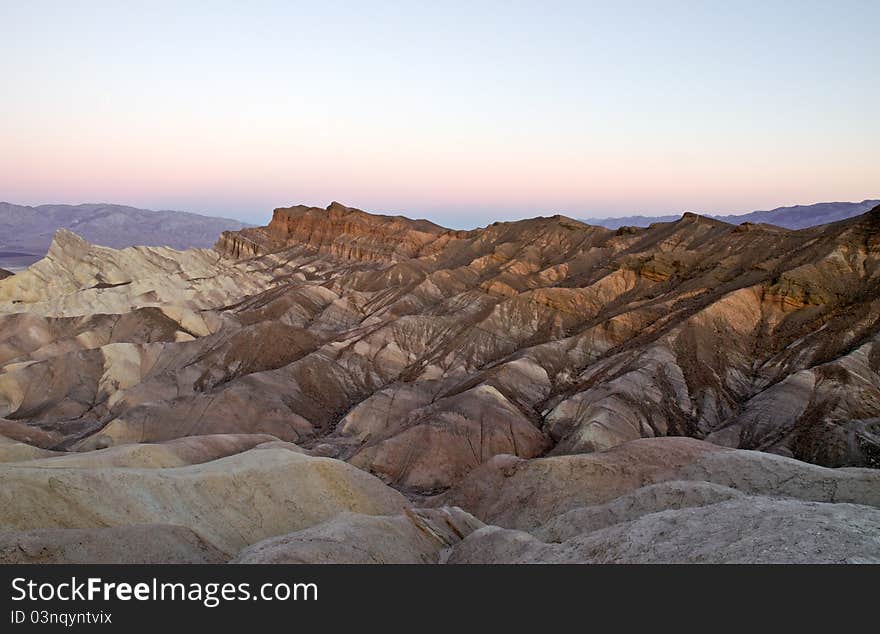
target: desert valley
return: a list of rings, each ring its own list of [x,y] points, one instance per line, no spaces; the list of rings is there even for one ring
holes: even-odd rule
[[[0,274],[0,562],[473,563],[578,562],[880,562],[880,205],[835,222],[799,229],[686,214],[677,220],[611,229],[560,216],[496,223],[474,230],[450,230],[428,221],[377,215],[334,203],[324,208],[301,206],[276,209],[269,225],[222,232],[213,248],[133,247],[118,249],[93,244],[67,229],[57,230],[45,257],[24,270]]]

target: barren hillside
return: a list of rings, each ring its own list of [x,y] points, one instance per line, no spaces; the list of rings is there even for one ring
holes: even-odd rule
[[[14,465],[7,481],[40,493],[7,509],[3,526],[18,531],[162,523],[198,529],[194,517],[211,506],[205,495],[231,496],[232,504],[272,506],[271,527],[258,530],[217,517],[195,542],[187,533],[166,536],[196,560],[229,557],[267,536],[292,535],[242,552],[241,561],[353,560],[367,556],[344,550],[342,534],[375,541],[379,559],[475,561],[639,560],[683,560],[706,520],[693,508],[719,505],[713,522],[774,520],[753,530],[773,561],[794,557],[773,535],[848,522],[835,556],[857,560],[878,556],[877,517],[880,452],[880,207],[846,221],[800,230],[750,224],[735,226],[689,213],[676,222],[612,231],[559,216],[496,224],[473,231],[450,231],[426,221],[373,215],[335,203],[326,208],[278,208],[269,226],[223,233],[213,250],[177,251],[149,246],[117,250],[92,245],[70,232],[58,232],[46,259],[0,283],[0,446]],[[289,522],[272,501],[303,493],[280,489],[274,469],[325,477]],[[750,561],[753,547],[707,544],[705,560]],[[102,510],[106,478],[137,488],[133,499]],[[679,530],[681,540],[664,551],[651,549],[653,531]],[[223,465],[242,476],[189,490]],[[237,501],[245,481],[254,483],[266,500]],[[170,469],[168,478],[134,476],[147,460],[151,468]],[[187,509],[162,507],[170,490],[186,498]],[[57,466],[56,486],[44,480],[40,464]],[[335,543],[337,550],[313,552],[315,538]],[[381,541],[388,530],[401,533],[396,546]],[[80,480],[102,464],[100,479]],[[418,541],[425,529],[440,541]],[[412,511],[409,504],[447,509]]]

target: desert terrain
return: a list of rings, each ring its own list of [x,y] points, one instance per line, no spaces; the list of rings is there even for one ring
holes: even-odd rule
[[[23,271],[0,275],[0,562],[359,563],[880,563],[880,206],[838,222],[794,230],[767,224],[732,224],[694,214],[644,227],[608,229],[561,216],[541,217],[462,231],[400,216],[381,216],[336,204],[277,208],[269,225],[222,232],[213,248],[101,247],[64,228],[56,232],[46,256]]]

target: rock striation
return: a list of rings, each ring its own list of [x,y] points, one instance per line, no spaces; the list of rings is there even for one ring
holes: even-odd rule
[[[240,259],[278,251],[291,247],[304,245],[322,254],[365,261],[395,262],[417,257],[424,246],[432,242],[441,234],[448,233],[445,229],[426,220],[413,220],[400,216],[393,217],[371,214],[333,202],[326,209],[302,206],[274,209],[272,220],[267,227],[224,232],[214,247],[226,256]]]
[[[59,231],[46,258],[0,283],[0,475],[0,527],[13,545],[55,540],[35,531],[170,525],[193,531],[208,548],[241,561],[474,561],[484,555],[498,561],[582,561],[615,560],[688,560],[683,544],[706,542],[700,561],[871,560],[880,457],[880,207],[841,222],[795,231],[761,224],[734,226],[690,213],[673,222],[614,231],[555,215],[455,232],[424,221],[370,214],[335,203],[325,209],[300,206],[277,210],[269,226],[223,234],[214,250],[135,247],[119,250],[96,246],[69,232]],[[699,525],[715,526],[707,508],[761,536],[741,549],[734,532],[717,543]],[[189,536],[168,535],[168,561],[206,556]],[[681,533],[679,545],[662,552],[652,545],[667,526]],[[840,547],[810,536],[844,521],[854,528],[828,531]],[[49,558],[74,560],[94,551],[61,548]],[[773,537],[781,530],[799,536],[797,553]],[[748,505],[767,513],[766,531]]]
[[[500,452],[527,457],[599,451],[637,438],[684,435],[728,446],[767,451],[830,466],[876,466],[880,393],[878,322],[878,210],[831,225],[795,231],[756,225],[744,229],[693,214],[645,229],[615,232],[559,217],[503,223],[468,232],[445,230],[428,222],[369,214],[334,203],[326,209],[299,206],[277,210],[269,226],[224,234],[214,252],[135,247],[119,251],[93,246],[69,232],[59,232],[46,259],[0,284],[0,416],[59,436],[52,447],[90,449],[131,442],[159,442],[194,434],[264,433],[324,450],[413,492],[432,493],[452,486],[471,470]],[[237,240],[249,240],[260,247],[248,252]],[[26,387],[41,380],[47,388],[38,393]]]

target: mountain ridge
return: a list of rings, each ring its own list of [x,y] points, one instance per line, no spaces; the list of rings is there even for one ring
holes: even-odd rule
[[[751,223],[756,224],[769,224],[790,229],[800,229],[829,223],[859,215],[880,204],[880,199],[867,199],[860,202],[827,202],[804,205],[783,206],[769,210],[754,211],[741,214],[704,214],[709,217],[733,224]],[[625,226],[645,227],[657,222],[669,222],[677,220],[683,214],[651,216],[638,215],[615,218],[584,218],[583,222],[615,229]]]
[[[214,337],[232,365],[225,371],[197,364],[206,374],[191,383],[193,404],[202,401],[202,391],[247,389],[257,396],[241,416],[273,419],[265,409],[282,407],[277,396],[258,384],[276,373],[295,386],[317,371],[323,382],[294,397],[297,423],[289,438],[324,444],[366,469],[382,472],[414,434],[440,434],[453,472],[400,475],[400,485],[426,491],[451,484],[468,462],[451,427],[424,426],[419,417],[447,419],[450,411],[466,412],[464,427],[517,421],[506,440],[498,435],[494,451],[534,454],[594,451],[645,435],[688,435],[742,447],[787,453],[822,464],[865,464],[874,461],[874,417],[880,416],[878,385],[840,392],[842,384],[878,372],[880,336],[878,274],[877,209],[857,218],[798,231],[755,225],[736,226],[694,214],[643,229],[615,231],[556,216],[493,224],[479,230],[457,231],[403,218],[373,215],[335,203],[326,209],[309,207],[278,208],[269,226],[240,232],[261,240],[259,254],[240,252],[238,234],[224,233],[214,251],[174,251],[143,247],[118,251],[90,245],[62,230],[46,261],[0,284],[0,312],[28,311],[50,320],[91,312],[99,304],[106,313],[146,308],[163,310],[180,342]],[[365,404],[388,396],[412,404],[405,426],[358,447]],[[149,420],[174,422],[178,405],[167,401],[161,415],[145,403],[126,415],[123,396],[111,410],[92,412],[84,429],[115,429],[110,437]],[[761,393],[775,406],[806,389],[795,401],[816,399],[808,426],[796,407],[768,428]],[[263,348],[258,332],[290,343],[287,351]],[[824,428],[825,440],[809,439]],[[728,342],[719,332],[737,333]]]
[[[207,216],[186,212],[163,210],[159,211],[142,209],[125,205],[97,203],[74,205],[50,205],[29,206],[0,202],[0,264],[22,269],[46,254],[55,230],[63,228],[77,232],[91,242],[118,249],[137,245],[158,246],[170,246],[176,248],[209,247],[223,230],[246,228],[247,224],[236,220]]]
[[[335,205],[279,209],[269,226],[221,236],[214,250],[95,246],[66,230],[59,230],[45,259],[0,283],[0,471],[7,485],[0,489],[0,561],[153,561],[491,563],[534,562],[880,562],[876,538],[880,515],[880,207],[854,218],[797,231],[761,224],[732,225],[694,214],[646,228],[610,230],[556,215],[457,231]]]

